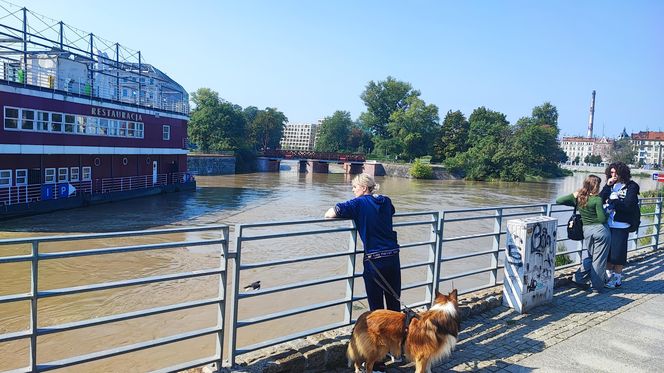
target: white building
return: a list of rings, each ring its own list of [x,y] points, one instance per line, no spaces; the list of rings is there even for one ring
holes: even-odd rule
[[[637,154],[637,163],[641,163],[647,165],[662,165],[664,149],[664,132],[646,131],[642,131],[638,133],[632,133],[631,140],[633,147]]]
[[[586,156],[591,155],[597,155],[601,156],[604,163],[609,161],[610,152],[613,147],[614,141],[606,138],[573,137],[563,137],[561,144],[562,149],[568,157],[568,162],[574,162],[577,156],[582,164]]]
[[[301,150],[310,151],[314,150],[316,141],[318,137],[318,130],[320,122],[318,123],[286,123],[284,127],[283,134],[280,143],[281,149],[288,150]]]

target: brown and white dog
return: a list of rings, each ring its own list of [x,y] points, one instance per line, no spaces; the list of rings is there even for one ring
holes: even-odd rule
[[[407,332],[404,327],[406,317],[405,313],[386,310],[376,310],[363,313],[358,319],[353,330],[347,352],[349,366],[354,363],[356,373],[360,373],[363,362],[367,373],[372,373],[375,363],[386,356],[388,352],[394,356],[400,356],[402,342],[406,332],[405,353],[408,360],[416,364],[416,373],[429,373],[433,364],[449,356],[455,347],[460,327],[457,296],[457,290],[455,289],[446,296],[437,292],[431,308],[410,321]]]

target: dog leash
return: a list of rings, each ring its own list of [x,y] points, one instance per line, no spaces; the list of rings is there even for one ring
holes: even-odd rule
[[[396,293],[382,274],[378,269],[371,259],[366,259],[370,264],[375,271],[383,282],[382,284],[378,279],[374,278],[374,280],[379,287],[392,296],[398,301],[406,312],[407,317],[408,319],[409,314],[412,315],[410,318],[414,317],[419,319],[419,315],[405,304]]]

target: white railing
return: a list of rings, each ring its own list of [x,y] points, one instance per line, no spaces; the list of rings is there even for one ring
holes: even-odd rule
[[[71,181],[54,184],[34,184],[17,186],[5,187],[0,188],[0,204],[9,205],[23,204],[45,200],[54,200],[73,197],[83,194],[87,194],[92,193],[92,181]],[[68,183],[76,188],[74,192],[69,194]]]

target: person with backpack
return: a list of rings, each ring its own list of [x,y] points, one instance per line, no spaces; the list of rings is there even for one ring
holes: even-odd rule
[[[624,162],[615,162],[606,167],[605,174],[608,181],[600,193],[601,198],[609,214],[608,224],[611,232],[611,246],[608,258],[607,271],[609,279],[605,287],[610,288],[621,287],[623,278],[622,271],[627,262],[627,244],[629,233],[637,231],[640,224],[640,210],[638,197],[640,190],[639,185],[631,179],[631,173],[629,168]]]
[[[599,195],[601,180],[598,176],[590,174],[584,181],[582,188],[571,194],[558,197],[555,203],[577,207],[583,223],[583,246],[585,250],[581,265],[574,275],[573,282],[584,289],[588,288],[588,283],[590,280],[590,291],[601,292],[605,286],[606,280],[605,274],[611,239],[611,234],[607,225],[607,215],[603,208],[602,200]]]

